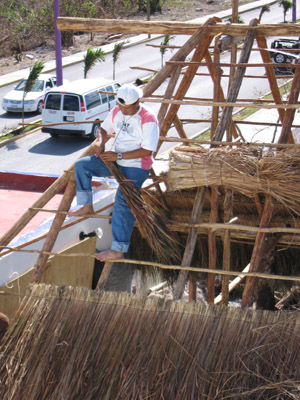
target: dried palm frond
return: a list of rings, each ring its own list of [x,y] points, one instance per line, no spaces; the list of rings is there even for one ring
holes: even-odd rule
[[[5,400],[54,400],[61,399],[76,400],[109,399],[113,400],[170,399],[174,400],[193,399],[228,399],[232,400],[251,399],[299,399],[300,370],[299,365],[300,350],[299,341],[300,329],[299,312],[263,312],[234,307],[208,306],[198,303],[176,302],[153,298],[144,298],[127,294],[88,290],[84,288],[59,287],[40,285],[34,285],[24,299],[15,319],[11,324],[2,342],[0,364],[0,399]]]
[[[275,199],[299,215],[300,211],[300,152],[296,149],[260,152],[255,148],[230,148],[226,147],[207,149],[200,147],[186,147],[182,146],[174,149],[170,155],[170,166],[168,178],[168,184],[171,189],[181,189],[202,186],[225,186],[247,196],[251,197],[255,194],[260,193],[271,195]]]
[[[168,220],[163,212],[159,212],[157,208],[152,207],[149,203],[147,203],[141,194],[137,189],[132,182],[126,179],[114,163],[110,162],[105,163],[118,182],[128,204],[136,220],[138,228],[140,232],[157,256],[159,261],[167,264],[180,260],[179,244],[174,233],[169,230],[168,225]]]

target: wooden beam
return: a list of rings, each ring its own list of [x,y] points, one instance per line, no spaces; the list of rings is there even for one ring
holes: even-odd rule
[[[58,30],[65,31],[72,31],[114,33],[150,34],[173,34],[192,35],[196,32],[204,28],[205,23],[185,22],[161,21],[124,20],[116,19],[101,19],[87,18],[65,17],[58,17],[56,22]],[[263,24],[257,27],[257,31],[259,35],[270,36],[300,36],[300,24],[293,23],[287,24]],[[219,23],[214,26],[209,27],[210,34],[216,35],[220,33],[233,36],[245,36],[248,31],[256,29],[245,24],[234,24]]]

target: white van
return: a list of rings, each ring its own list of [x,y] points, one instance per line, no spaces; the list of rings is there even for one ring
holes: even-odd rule
[[[60,135],[69,135],[74,134],[83,136],[87,136],[93,139],[97,136],[97,130],[102,120],[107,116],[109,112],[116,104],[116,97],[113,93],[115,93],[121,85],[115,81],[111,81],[103,78],[98,79],[82,79],[66,83],[61,86],[51,89],[47,94],[43,103],[42,112],[42,124],[52,124],[57,123],[57,125],[42,128],[42,132],[49,133],[52,137],[56,137]],[[79,121],[99,121],[99,123],[69,124],[60,124],[63,122],[76,122]],[[111,93],[100,93],[99,90]]]

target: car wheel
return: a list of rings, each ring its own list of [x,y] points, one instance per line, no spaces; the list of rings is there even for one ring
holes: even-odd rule
[[[50,136],[53,138],[57,138],[59,136],[58,133],[50,133]]]
[[[285,63],[286,57],[282,54],[276,54],[274,57],[275,62],[278,63]]]
[[[43,102],[41,101],[40,100],[37,107],[37,111],[40,115],[42,112],[42,106]]]
[[[98,131],[98,127],[99,129],[100,124],[94,124],[92,128],[92,130],[89,136],[91,138],[89,139],[95,140],[97,137]]]

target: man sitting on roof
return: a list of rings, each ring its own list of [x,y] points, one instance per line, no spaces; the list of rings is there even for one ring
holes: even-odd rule
[[[159,137],[159,128],[157,119],[152,111],[140,104],[139,100],[142,96],[142,90],[133,85],[129,84],[121,87],[117,93],[117,105],[112,109],[101,125],[95,145],[95,155],[82,158],[75,163],[75,173],[77,189],[77,203],[83,206],[77,210],[69,212],[69,216],[81,216],[94,213],[91,182],[93,176],[106,177],[112,175],[104,162],[115,162],[117,166],[124,176],[134,184],[139,191],[148,176],[153,160],[153,154],[157,148]],[[96,254],[96,258],[101,261],[124,258],[124,254],[128,251],[134,224],[134,217],[119,186],[116,195],[112,218],[112,229],[113,241],[110,249]],[[113,150],[106,151],[105,146],[108,134],[114,134]]]

